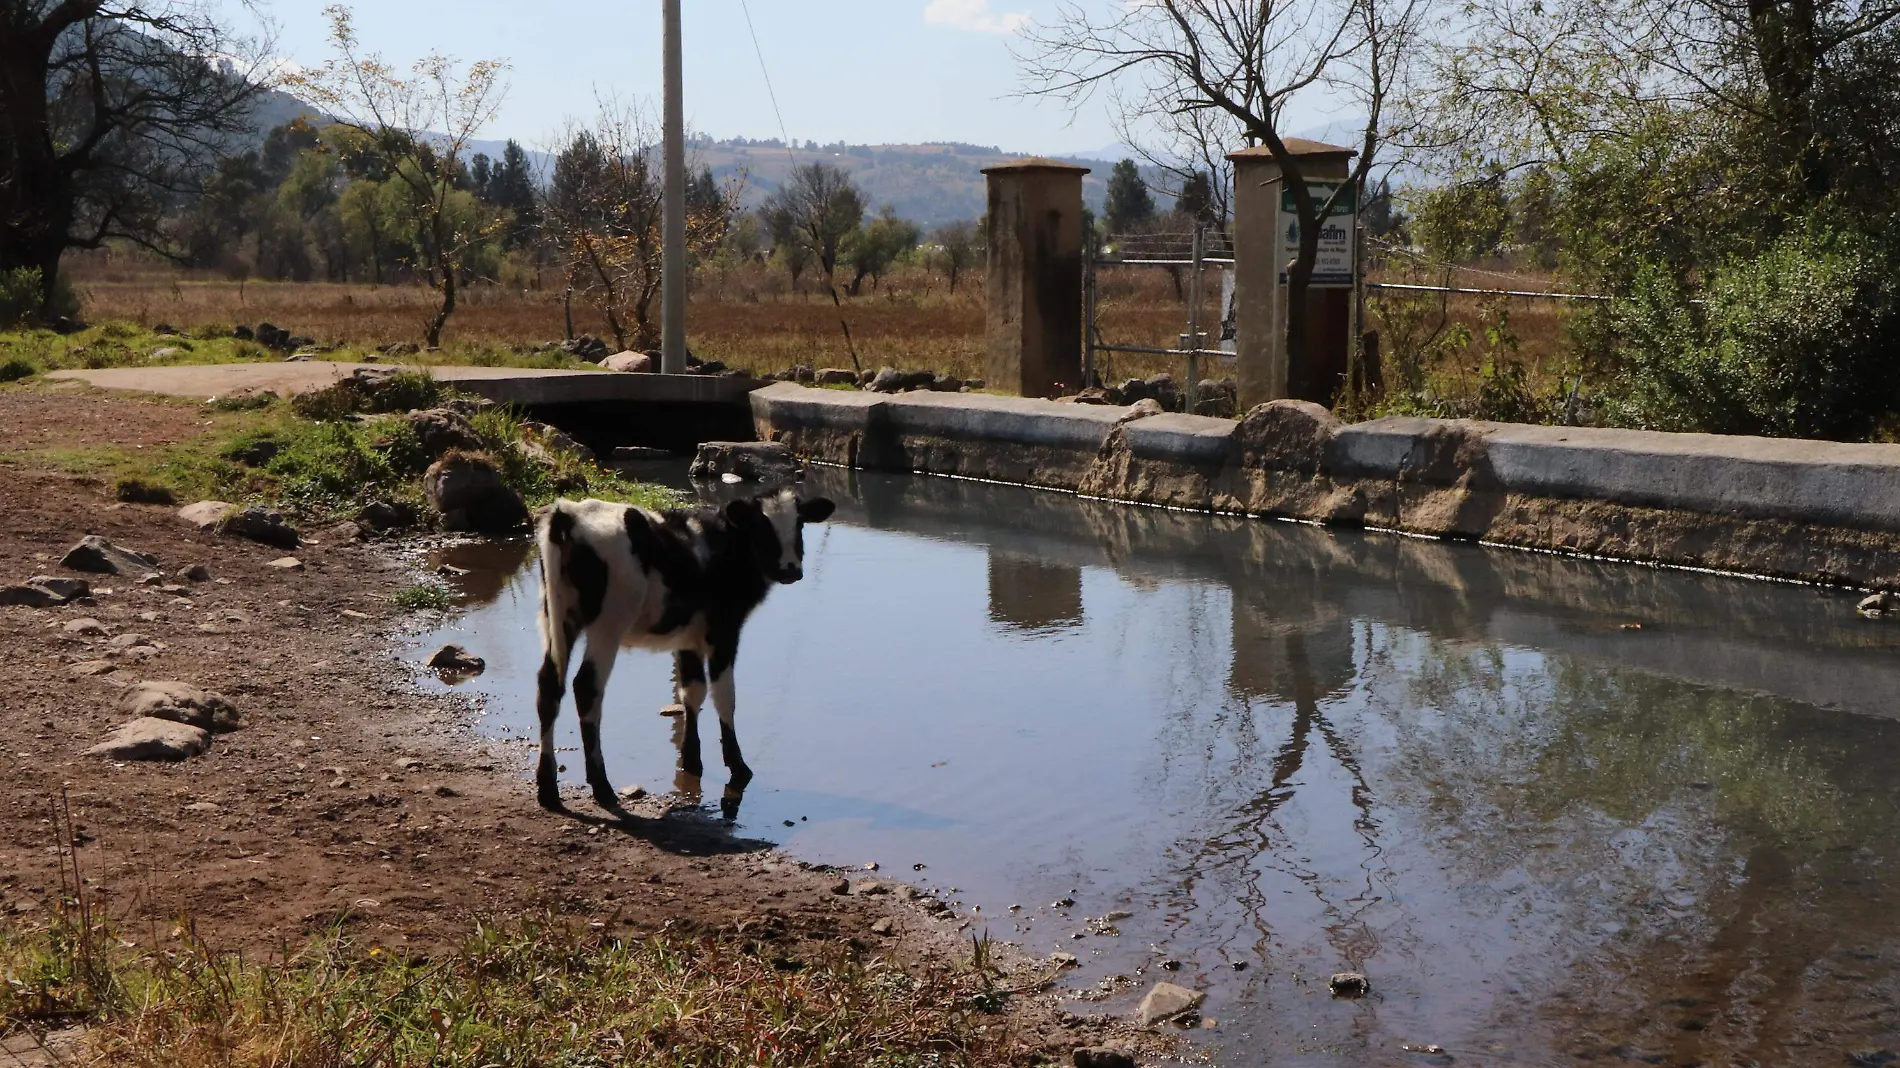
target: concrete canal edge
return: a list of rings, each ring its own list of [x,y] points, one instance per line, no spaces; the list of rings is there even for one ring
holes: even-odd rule
[[[1239,421],[1175,414],[1140,417],[1131,409],[979,394],[915,393],[889,395],[811,388],[781,382],[750,394],[759,438],[780,441],[815,461],[861,469],[963,476],[1061,490],[1132,503],[1389,529],[1429,536],[1853,586],[1900,589],[1900,445],[1875,445],[1408,418],[1344,425],[1317,404],[1282,400],[1256,407]]]

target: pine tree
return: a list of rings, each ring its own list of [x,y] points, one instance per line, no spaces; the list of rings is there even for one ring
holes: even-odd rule
[[[1133,160],[1125,159],[1114,165],[1108,179],[1104,212],[1110,231],[1114,233],[1126,233],[1153,218],[1156,212],[1154,201]]]
[[[1212,187],[1209,175],[1204,171],[1195,171],[1184,184],[1175,202],[1174,210],[1178,213],[1189,216],[1202,225],[1213,225],[1217,220]]]

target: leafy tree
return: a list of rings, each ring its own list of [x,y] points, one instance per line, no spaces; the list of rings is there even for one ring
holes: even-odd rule
[[[1360,220],[1367,234],[1375,238],[1385,239],[1404,233],[1410,220],[1396,205],[1393,191],[1388,180],[1382,178],[1377,187],[1370,191],[1361,207]]]
[[[1509,225],[1509,206],[1502,181],[1494,179],[1431,188],[1418,197],[1413,228],[1414,236],[1434,258],[1455,263],[1498,256]]]
[[[1196,170],[1183,185],[1174,205],[1174,212],[1189,217],[1205,227],[1215,225],[1220,221],[1211,181],[1206,171]]]
[[[804,239],[792,210],[788,205],[768,203],[756,213],[773,244],[773,254],[786,269],[794,290],[811,261],[811,249]]]
[[[163,222],[179,196],[213,172],[223,144],[247,128],[262,50],[231,35],[206,6],[160,0],[130,0],[110,6],[101,0],[0,0],[0,276],[23,278],[36,271],[44,308],[60,295],[59,263],[68,249],[92,249],[117,239],[176,254]]]
[[[504,93],[505,64],[490,60],[477,61],[465,70],[437,53],[417,61],[408,76],[401,76],[376,53],[363,53],[348,9],[339,5],[326,9],[335,56],[322,67],[296,75],[293,83],[373,146],[407,195],[400,199],[414,244],[415,266],[440,295],[440,303],[424,325],[425,340],[438,347],[444,325],[455,310],[462,276],[482,253],[482,247],[500,228],[500,222],[467,192],[463,155],[470,140],[493,116]]]
[[[1154,200],[1140,174],[1137,164],[1131,159],[1124,159],[1113,166],[1108,179],[1104,214],[1111,232],[1119,234],[1131,232],[1154,218],[1156,213]]]
[[[955,293],[961,273],[975,263],[982,249],[982,237],[976,224],[970,221],[960,221],[939,226],[931,235],[936,245],[934,260],[946,274],[950,292]]]
[[[890,206],[885,206],[869,224],[853,231],[845,242],[844,255],[854,274],[846,292],[853,296],[860,294],[863,281],[868,276],[876,287],[884,271],[893,263],[916,247],[922,233],[916,225],[898,217]]]
[[[833,282],[841,249],[847,237],[861,225],[864,213],[864,198],[847,173],[828,164],[815,162],[794,167],[786,182],[768,198],[765,207],[776,234],[782,231],[793,241],[806,247],[830,286]]]

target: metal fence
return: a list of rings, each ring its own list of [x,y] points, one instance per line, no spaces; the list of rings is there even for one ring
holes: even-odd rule
[[[1190,398],[1199,380],[1202,357],[1232,357],[1232,350],[1208,347],[1202,316],[1205,303],[1205,280],[1208,267],[1231,268],[1235,263],[1230,236],[1226,232],[1199,225],[1192,232],[1132,234],[1089,240],[1085,248],[1084,295],[1085,328],[1084,381],[1098,383],[1097,353],[1123,353],[1183,357],[1187,360],[1186,387]],[[1173,348],[1109,343],[1101,340],[1098,270],[1104,267],[1144,267],[1186,269],[1186,323]],[[1223,306],[1223,333],[1228,335],[1226,318],[1229,310]]]

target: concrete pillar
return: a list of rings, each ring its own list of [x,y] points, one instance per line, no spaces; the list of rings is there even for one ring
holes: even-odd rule
[[[1055,396],[1061,388],[1071,392],[1081,388],[1083,331],[1082,318],[1082,177],[1089,169],[1036,157],[984,169],[988,184],[987,356],[985,381],[991,390],[1033,397]]]
[[[1265,145],[1229,154],[1234,167],[1234,228],[1237,382],[1241,411],[1271,400],[1293,397],[1331,403],[1328,368],[1337,357],[1343,370],[1343,350],[1350,328],[1350,294],[1342,304],[1338,293],[1316,286],[1308,289],[1309,335],[1307,351],[1289,359],[1285,349],[1285,288],[1280,279],[1292,257],[1286,251],[1288,227],[1297,221],[1290,213],[1283,213],[1281,171]],[[1308,184],[1348,178],[1354,149],[1288,137],[1284,145],[1296,159]]]

